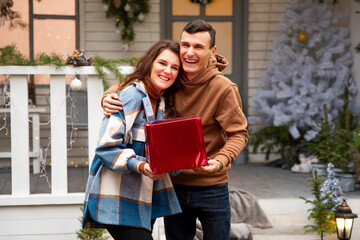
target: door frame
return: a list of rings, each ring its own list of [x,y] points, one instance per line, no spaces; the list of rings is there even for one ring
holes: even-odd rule
[[[233,0],[233,16],[205,16],[205,6],[201,4],[200,7],[200,16],[172,16],[172,0],[160,0],[160,39],[172,39],[172,23],[179,21],[187,22],[191,20],[199,18],[208,21],[232,21],[233,43],[233,60],[232,75],[225,75],[239,86],[239,92],[241,96],[244,114],[247,115],[248,111],[248,38],[248,0]]]

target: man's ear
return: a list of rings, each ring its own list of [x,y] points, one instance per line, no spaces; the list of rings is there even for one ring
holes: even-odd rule
[[[216,52],[216,46],[214,46],[211,50],[213,56],[215,56]]]
[[[211,59],[215,59],[216,50],[216,46],[215,46],[209,51],[211,51],[210,58]]]

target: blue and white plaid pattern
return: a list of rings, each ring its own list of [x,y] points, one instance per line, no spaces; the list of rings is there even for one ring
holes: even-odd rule
[[[136,82],[118,93],[119,99],[123,104],[123,110],[104,118],[101,129],[100,136],[94,159],[92,163],[89,176],[85,195],[83,227],[94,226],[92,223],[94,219],[97,223],[141,227],[151,230],[151,219],[163,216],[179,213],[181,209],[170,179],[168,175],[164,180],[154,181],[147,177],[135,171],[135,166],[140,162],[146,161],[144,147],[145,138],[144,125],[146,122],[155,120],[149,97],[142,83]],[[157,120],[163,119],[164,101],[161,99],[157,116]]]

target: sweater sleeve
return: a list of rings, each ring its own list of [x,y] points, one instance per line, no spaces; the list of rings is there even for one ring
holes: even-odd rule
[[[242,110],[242,104],[240,96],[236,85],[232,85],[225,91],[221,98],[219,102],[218,109],[215,115],[216,119],[226,134],[227,140],[225,144],[215,156],[215,159],[221,161],[224,166],[228,166],[231,162],[233,162],[247,144],[249,136],[247,129],[247,120]]]
[[[129,141],[131,129],[133,122],[126,122],[125,115],[123,109],[117,113],[112,114],[110,117],[105,117],[102,124],[101,131],[101,136],[98,143],[95,153],[106,167],[112,170],[117,171],[123,173],[128,173],[135,170],[136,166],[141,162],[146,161],[144,157],[136,155],[134,150],[126,146],[128,141]]]

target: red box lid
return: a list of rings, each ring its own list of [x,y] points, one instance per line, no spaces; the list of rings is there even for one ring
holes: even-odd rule
[[[207,161],[202,128],[201,119],[200,117],[193,116],[191,117],[185,117],[161,120],[149,122],[145,124],[146,144],[145,143],[147,159],[153,172],[157,174],[160,173],[173,171],[197,167],[207,165]]]

